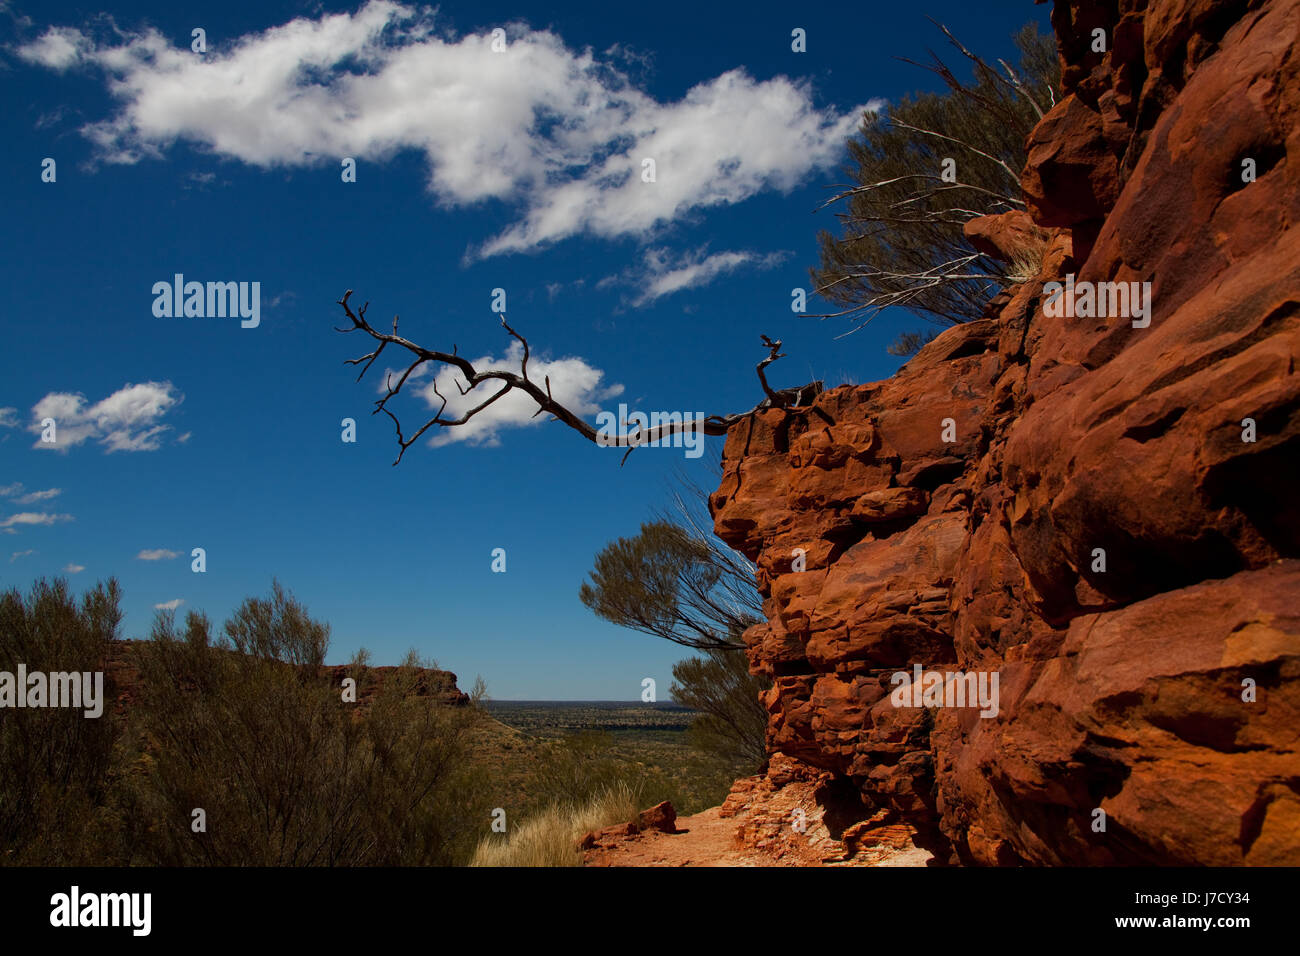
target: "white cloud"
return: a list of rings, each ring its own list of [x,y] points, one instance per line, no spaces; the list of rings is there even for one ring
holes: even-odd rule
[[[53,488],[44,490],[31,492],[15,499],[16,503],[21,504],[30,504],[51,499],[61,494],[61,489],[57,488]]]
[[[160,447],[160,436],[172,427],[157,423],[169,410],[182,401],[183,397],[170,382],[148,382],[139,384],[128,384],[97,403],[88,406],[86,397],[78,393],[49,393],[34,406],[28,431],[39,435],[33,447],[64,450],[92,439],[97,441],[108,451],[151,451]],[[39,437],[43,429],[41,422],[47,418],[53,418],[57,427],[55,443],[42,442]]]
[[[528,377],[543,386],[549,377],[552,398],[581,417],[592,416],[603,407],[600,403],[623,393],[622,384],[602,385],[604,373],[577,356],[551,360],[533,355],[529,358]],[[538,406],[525,392],[516,389],[474,416],[464,425],[443,428],[434,426],[429,444],[434,447],[462,441],[477,445],[497,445],[502,429],[537,425],[549,421],[549,415],[537,415]],[[429,407],[431,416],[443,406],[434,389],[448,400],[441,416],[453,420],[485,400],[502,386],[497,382],[488,382],[463,395],[460,390],[466,383],[459,370],[444,365],[427,384],[423,384],[415,391]],[[476,369],[501,368],[518,371],[523,354],[522,345],[513,340],[502,357],[486,356],[470,360]],[[394,383],[402,372],[390,371],[384,377],[392,376]],[[414,372],[407,385],[423,377]],[[382,394],[388,390],[381,380],[378,391]],[[414,430],[406,423],[403,430],[409,435]]]
[[[139,560],[151,561],[175,559],[180,556],[180,552],[160,548],[158,549],[146,549],[139,552],[136,557]]]
[[[64,573],[75,574],[85,571],[85,566],[79,565],[74,563],[70,563],[63,568]]]
[[[746,251],[729,251],[706,255],[703,248],[674,257],[667,249],[650,248],[644,256],[644,271],[639,274],[631,273],[627,276],[642,285],[642,293],[631,303],[635,306],[647,305],[664,296],[690,288],[705,285],[721,275],[745,266],[752,266],[762,269],[769,268],[788,258],[785,252],[762,254]]]
[[[16,482],[6,486],[0,486],[0,497],[9,497],[21,493],[25,485],[20,482]]]
[[[18,525],[35,526],[45,526],[54,524],[58,522],[73,520],[73,516],[66,514],[56,514],[40,512],[21,512],[9,516],[0,522],[0,528],[11,529]]]
[[[36,40],[19,48],[17,52],[20,57],[30,62],[56,70],[64,70],[81,60],[91,47],[89,40],[76,28],[52,27]]]
[[[27,550],[15,552],[11,554],[10,563],[12,563],[19,558],[28,556],[37,553],[34,549],[29,549]]]
[[[633,144],[588,167],[580,177],[539,192],[522,221],[483,245],[481,255],[525,250],[581,232],[609,238],[626,235],[640,235],[697,209],[739,202],[768,188],[787,190],[797,185],[812,169],[834,162],[860,119],[861,107],[842,115],[814,109],[808,85],[781,77],[759,83],[738,68],[692,88],[680,102],[665,105],[645,100],[618,132]],[[642,182],[642,160],[655,160],[655,182]]]
[[[0,427],[7,428],[11,428],[18,427],[19,423],[16,407],[0,407]]]
[[[184,599],[173,599],[169,601],[160,603],[154,605],[154,609],[159,610],[175,610],[184,603]]]
[[[512,24],[507,50],[494,53],[487,33],[455,37],[434,10],[374,0],[354,13],[323,15],[240,36],[200,57],[151,28],[98,44],[69,28],[53,28],[18,51],[23,58],[57,69],[75,63],[103,71],[119,109],[112,117],[82,128],[105,161],[128,163],[161,155],[179,140],[259,167],[310,166],[354,156],[362,163],[383,161],[402,150],[420,150],[427,161],[429,191],[448,207],[498,198],[519,205],[520,219],[473,251],[475,257],[527,250],[574,235],[637,236],[697,209],[743,200],[765,189],[790,189],[814,169],[835,164],[864,107],[841,111],[816,108],[809,83],[780,77],[759,81],[738,68],[697,84],[678,102],[658,102],[614,64],[627,61],[615,49],[599,60],[590,49],[570,50],[556,34]],[[643,158],[656,161],[656,182],[641,182]]]

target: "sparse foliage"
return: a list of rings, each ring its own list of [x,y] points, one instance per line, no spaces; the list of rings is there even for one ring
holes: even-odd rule
[[[428,662],[411,653],[401,665],[375,679],[363,651],[346,670],[370,691],[364,703],[344,703],[337,685],[322,667],[330,630],[276,583],[269,598],[249,598],[234,612],[218,640],[207,617],[191,610],[180,627],[172,610],[158,613],[151,641],[117,645],[120,591],[112,579],[76,601],[62,580],[36,583],[26,598],[14,589],[0,596],[0,669],[14,674],[21,662],[30,673],[105,671],[102,715],[95,719],[63,706],[0,710],[0,865],[423,865],[467,862],[479,838],[486,794],[470,749],[483,716],[479,706],[453,706],[427,693]],[[113,668],[139,669],[119,711]]]
[[[338,689],[318,671],[328,644],[328,630],[276,584],[271,599],[248,598],[226,625],[227,639],[213,645],[205,618],[191,612],[181,636],[170,612],[160,612],[142,662],[142,728],[150,761],[141,799],[145,818],[163,821],[146,845],[150,863],[164,865],[381,865],[449,863],[468,851],[469,811],[456,781],[478,711],[471,707],[452,707],[416,693],[422,663],[412,651],[398,668],[387,674],[363,715],[342,700]],[[191,832],[189,814],[193,806],[207,809],[207,832]],[[357,657],[349,669],[367,679],[364,657]]]
[[[899,357],[907,357],[915,354],[938,335],[938,330],[928,330],[923,332],[913,331],[906,331],[900,334],[886,349],[887,353]]]
[[[749,673],[742,635],[747,628],[764,620],[752,562],[726,546],[704,526],[699,505],[706,498],[700,487],[682,478],[686,491],[673,494],[676,513],[642,525],[639,535],[614,541],[597,555],[595,568],[580,590],[581,601],[606,620],[704,652],[674,665],[671,695],[677,702],[701,712],[691,727],[692,742],[699,748],[741,768],[741,772],[753,771],[766,758],[765,735],[767,716],[758,696],[768,687],[766,681]]]
[[[578,842],[588,832],[635,819],[638,809],[638,794],[629,785],[619,782],[603,788],[583,801],[560,801],[531,816],[512,832],[505,835],[484,837],[476,850],[471,865],[478,867],[544,867],[581,865],[582,857]]]
[[[810,271],[817,293],[843,309],[830,314],[852,318],[855,331],[886,306],[901,306],[927,320],[944,326],[979,317],[986,301],[1009,278],[1006,266],[974,250],[962,232],[963,223],[980,216],[1023,208],[1018,178],[1025,161],[1025,138],[1054,102],[1061,78],[1053,39],[1030,24],[1013,38],[1021,56],[1016,69],[1000,59],[994,67],[967,49],[944,26],[939,28],[973,66],[973,80],[963,81],[935,54],[926,66],[944,80],[948,91],[907,96],[877,113],[867,114],[858,134],[848,142],[852,163],[845,171],[852,181],[827,203],[845,202],[841,235],[820,234],[820,266]]]
[[[767,681],[750,674],[746,655],[732,650],[712,650],[701,656],[680,661],[673,666],[672,697],[679,703],[701,712],[689,731],[696,747],[755,769],[766,759],[766,736],[767,714],[758,694],[767,688]]]
[[[120,727],[111,707],[115,691],[109,675],[105,675],[101,717],[85,718],[83,710],[50,707],[8,708],[0,711],[0,864],[35,865],[72,858],[111,836],[117,822],[107,803],[112,763]],[[104,672],[107,668],[109,653],[121,622],[120,589],[114,578],[88,592],[78,602],[61,578],[51,583],[43,579],[35,583],[25,598],[16,588],[0,595],[0,670],[16,675],[21,663],[29,672]]]
[[[580,586],[580,600],[605,620],[697,650],[735,650],[740,632],[762,619],[752,573],[737,561],[724,559],[712,541],[702,539],[679,525],[663,520],[644,523],[638,535],[613,541],[599,553],[589,581]]]

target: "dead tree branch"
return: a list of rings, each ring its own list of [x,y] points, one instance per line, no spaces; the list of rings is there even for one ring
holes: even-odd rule
[[[519,342],[524,351],[518,372],[500,368],[479,369],[459,354],[455,344],[451,352],[428,349],[398,334],[398,319],[394,316],[392,333],[378,331],[366,318],[369,302],[355,310],[349,302],[354,290],[347,290],[338,302],[352,326],[335,329],[343,334],[360,330],[376,344],[370,353],[345,361],[347,365],[362,366],[356,381],[360,381],[389,344],[405,351],[411,361],[394,385],[392,373],[385,379],[383,396],[375,402],[374,414],[385,413],[394,423],[400,450],[393,464],[399,464],[407,449],[432,427],[460,427],[515,389],[523,392],[539,407],[533,416],[546,412],[594,444],[628,450],[696,430],[696,421],[670,422],[624,435],[606,436],[553,397],[549,376],[540,384],[529,377],[527,365],[531,354],[530,343],[501,317],[501,325],[510,336]],[[427,362],[455,369],[464,381],[453,380],[463,397],[482,384],[494,389],[483,400],[455,418],[444,417],[448,399],[438,390],[435,376],[432,391],[442,404],[408,439],[397,416],[387,407],[390,400],[399,394],[413,373]],[[821,381],[774,391],[767,382],[765,369],[782,356],[780,340],[774,341],[765,335],[760,338],[768,353],[755,367],[765,397],[747,412],[705,416],[701,430],[707,435],[723,435],[737,423],[757,413],[773,408],[788,410],[807,405],[823,390]]]

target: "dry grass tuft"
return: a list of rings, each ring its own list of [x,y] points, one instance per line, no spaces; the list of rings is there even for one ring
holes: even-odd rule
[[[578,842],[587,832],[635,819],[638,812],[637,794],[626,784],[619,782],[598,793],[583,804],[557,803],[526,820],[510,834],[489,836],[480,842],[470,865],[481,867],[545,867],[581,865],[582,855],[577,846]]]

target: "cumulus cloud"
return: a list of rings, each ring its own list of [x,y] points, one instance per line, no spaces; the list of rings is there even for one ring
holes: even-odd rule
[[[789,256],[783,252],[764,254],[747,251],[727,251],[708,255],[701,249],[674,257],[667,249],[653,248],[646,251],[643,271],[631,273],[626,277],[642,286],[642,291],[632,304],[637,307],[652,303],[660,298],[689,288],[706,285],[722,274],[747,266],[758,268],[771,268]]]
[[[18,559],[24,557],[29,556],[36,553],[36,550],[30,549],[11,553],[10,563],[12,563]]]
[[[0,428],[14,428],[19,426],[18,412],[17,408],[13,407],[0,407]]]
[[[97,403],[89,404],[85,396],[79,393],[53,392],[46,395],[32,409],[33,420],[27,430],[39,436],[33,447],[64,450],[90,440],[95,440],[108,451],[150,451],[160,448],[160,438],[172,427],[158,422],[166,413],[182,401],[183,397],[170,382],[148,382],[139,384],[128,384]],[[53,443],[41,442],[42,421],[48,418],[55,420],[57,441]]]
[[[574,235],[637,236],[700,208],[738,202],[765,189],[791,189],[813,169],[835,164],[864,109],[877,108],[878,101],[843,111],[815,107],[809,83],[782,77],[759,81],[738,68],[705,80],[676,102],[659,102],[620,71],[617,50],[600,59],[589,49],[571,51],[555,33],[512,24],[507,49],[495,53],[489,34],[456,37],[434,10],[373,0],[355,12],[304,18],[235,39],[200,57],[151,28],[95,40],[68,26],[52,28],[17,51],[29,62],[60,70],[75,65],[102,71],[118,107],[112,116],[82,128],[104,161],[127,163],[158,156],[179,141],[260,167],[307,166],[349,157],[378,163],[407,148],[422,151],[428,167],[428,188],[439,203],[454,207],[499,198],[519,207],[517,221],[471,250],[471,258],[527,250]],[[642,181],[643,159],[655,160],[655,182]]]
[[[159,610],[175,610],[184,603],[184,599],[173,599],[169,601],[160,603],[154,605],[154,609]]]
[[[74,563],[70,563],[63,568],[64,573],[75,574],[85,571],[85,566],[79,565]]]
[[[68,514],[58,514],[42,512],[22,512],[11,515],[0,521],[0,528],[13,533],[16,526],[47,526],[60,522],[73,520],[73,516]]]
[[[603,407],[601,403],[622,394],[624,387],[620,384],[603,385],[604,373],[577,356],[552,360],[534,355],[529,358],[528,373],[530,379],[543,384],[549,377],[552,397],[580,417],[592,416]],[[545,415],[537,416],[538,405],[525,393],[516,389],[477,414],[464,425],[446,428],[436,426],[429,444],[435,447],[465,440],[475,445],[498,445],[501,430],[536,425],[550,420]],[[429,367],[423,366],[408,379],[408,387],[421,377],[429,379],[418,385],[415,392],[429,408],[430,417],[443,406],[439,393],[448,399],[441,417],[455,419],[482,402],[501,387],[499,383],[489,382],[461,395],[466,383],[459,370],[444,366],[432,377],[418,375]],[[470,360],[476,369],[494,368],[519,369],[523,354],[521,343],[513,340],[502,357],[486,356]],[[395,382],[402,371],[390,371],[383,378],[393,377]],[[378,390],[382,394],[388,390],[381,382]]]
[[[145,549],[140,551],[136,556],[137,560],[153,561],[174,559],[180,556],[180,552],[166,549],[158,548],[160,549]]]

